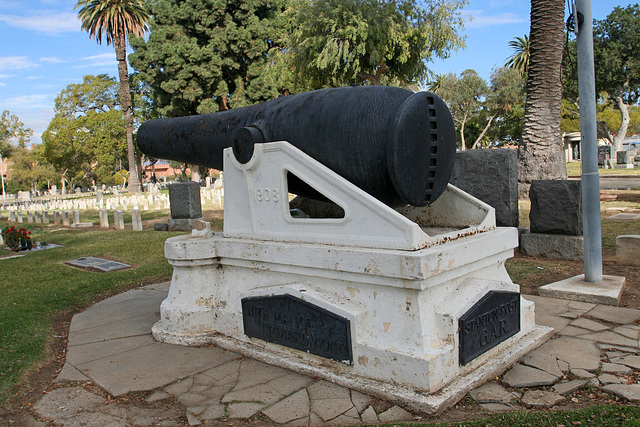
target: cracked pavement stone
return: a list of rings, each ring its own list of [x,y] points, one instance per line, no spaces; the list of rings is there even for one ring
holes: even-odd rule
[[[546,408],[554,406],[561,402],[566,398],[557,393],[548,391],[540,390],[528,390],[522,397],[521,401],[524,405],[532,407],[544,407]]]

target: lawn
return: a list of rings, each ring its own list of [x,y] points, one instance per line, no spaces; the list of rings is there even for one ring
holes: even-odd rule
[[[640,168],[636,167],[631,169],[610,169],[598,168],[599,175],[635,175],[640,176]],[[567,172],[569,176],[580,176],[582,172],[582,167],[581,162],[567,162]]]

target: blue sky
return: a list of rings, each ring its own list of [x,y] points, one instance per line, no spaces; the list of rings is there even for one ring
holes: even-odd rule
[[[106,73],[117,77],[117,65],[113,48],[105,44],[99,45],[81,30],[74,9],[77,0],[0,0],[0,111],[8,110],[22,120],[26,126],[34,131],[33,143],[41,143],[40,135],[47,127],[53,115],[54,99],[68,84],[81,82],[84,75]],[[466,25],[465,31],[467,48],[451,54],[450,58],[429,64],[435,73],[460,72],[470,68],[475,69],[483,78],[488,79],[492,69],[502,66],[511,53],[507,43],[514,38],[529,33],[530,0],[471,0],[463,12],[472,19]],[[616,5],[625,6],[637,2],[620,0],[591,0],[594,19],[604,19]]]

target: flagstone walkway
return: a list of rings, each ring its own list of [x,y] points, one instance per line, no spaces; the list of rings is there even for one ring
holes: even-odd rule
[[[160,303],[167,295],[169,284],[165,283],[129,291],[106,300],[75,316],[71,324],[66,362],[57,379],[59,386],[44,396],[34,407],[34,415],[42,421],[67,426],[153,426],[240,424],[298,426],[352,425],[415,420],[421,414],[413,414],[400,407],[343,387],[282,369],[215,347],[192,348],[155,342],[151,336],[151,327],[159,318]],[[640,400],[640,386],[637,382],[640,372],[638,310],[539,297],[525,297],[536,302],[536,323],[555,328],[556,335],[544,345],[528,354],[498,381],[488,383],[469,394],[473,399],[489,411],[513,410],[528,407],[550,407],[563,401],[567,394],[589,384],[630,400]],[[112,397],[125,395],[130,392],[147,392],[148,407],[138,407],[110,401]],[[97,385],[100,389],[81,386],[88,383]],[[164,401],[175,404],[153,406]]]

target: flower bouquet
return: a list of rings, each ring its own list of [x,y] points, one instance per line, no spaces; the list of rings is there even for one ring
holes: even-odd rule
[[[16,251],[21,249],[21,247],[27,248],[31,242],[31,232],[23,228],[16,229],[15,226],[10,226],[12,227],[7,228],[2,231],[2,236],[5,243],[11,250]]]

